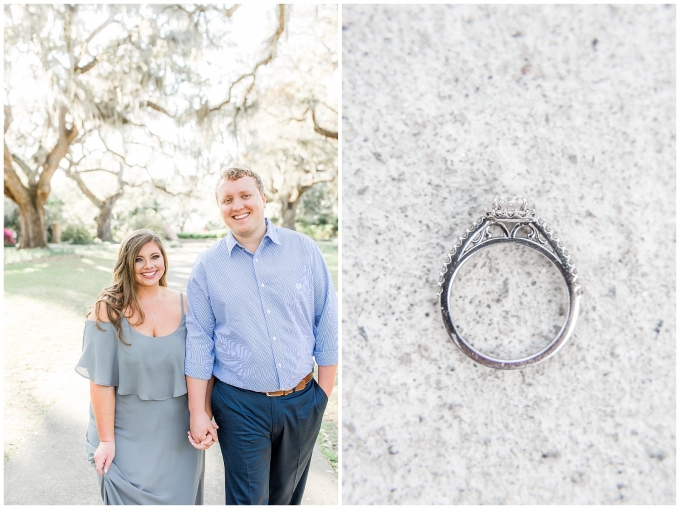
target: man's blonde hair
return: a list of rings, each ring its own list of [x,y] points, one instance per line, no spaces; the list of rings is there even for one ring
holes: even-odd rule
[[[264,188],[263,183],[259,175],[247,166],[243,165],[233,165],[221,171],[216,185],[215,194],[217,199],[217,188],[222,180],[226,180],[235,181],[245,176],[251,177],[256,183],[261,196],[264,196]]]

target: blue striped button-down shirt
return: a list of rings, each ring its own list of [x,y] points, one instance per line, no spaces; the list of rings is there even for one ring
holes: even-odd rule
[[[188,285],[188,302],[185,374],[196,379],[209,379],[212,374],[229,385],[260,392],[290,389],[313,370],[315,358],[318,365],[332,365],[338,362],[337,302],[331,277],[320,250],[313,240],[299,233],[274,226],[267,219],[267,232],[254,255],[238,244],[232,233],[197,257]]]

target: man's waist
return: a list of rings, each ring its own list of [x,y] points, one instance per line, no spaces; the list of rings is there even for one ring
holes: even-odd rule
[[[260,394],[264,394],[271,397],[285,396],[286,395],[303,390],[313,379],[313,371],[301,379],[292,387],[285,389],[272,390],[272,391],[259,390],[259,388],[248,387],[241,383],[228,380],[223,380],[219,375],[215,375],[220,382],[233,387],[249,392]]]

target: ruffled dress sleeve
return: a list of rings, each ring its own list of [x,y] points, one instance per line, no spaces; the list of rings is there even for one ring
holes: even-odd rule
[[[98,329],[93,321],[87,320],[84,331],[82,355],[75,368],[77,373],[99,385],[116,387],[116,393],[122,396],[129,395],[136,395],[142,400],[162,400],[187,394],[184,365],[186,330],[184,317],[175,333],[160,337],[151,337],[142,335],[133,330],[126,318],[122,322],[122,334],[128,344],[123,344],[116,336],[116,330],[113,324],[106,322],[98,323],[102,330]]]
[[[98,329],[94,321],[87,320],[84,328],[82,354],[80,359],[75,368],[77,373],[99,385],[117,387],[119,383],[119,364],[118,359],[119,341],[116,337],[116,330],[112,323],[106,322],[99,322],[99,327],[104,330]]]

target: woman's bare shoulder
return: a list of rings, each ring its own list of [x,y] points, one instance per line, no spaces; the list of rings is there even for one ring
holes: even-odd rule
[[[107,304],[103,301],[99,301],[100,305],[98,310],[97,317],[98,321],[107,323],[110,322],[107,311]],[[97,306],[95,304],[90,312],[87,317],[87,321],[95,321],[95,314]]]
[[[166,294],[169,298],[172,303],[173,299],[176,303],[181,293],[182,297],[184,306],[184,313],[186,314],[187,310],[188,302],[186,293],[175,290],[174,289],[166,288]]]

